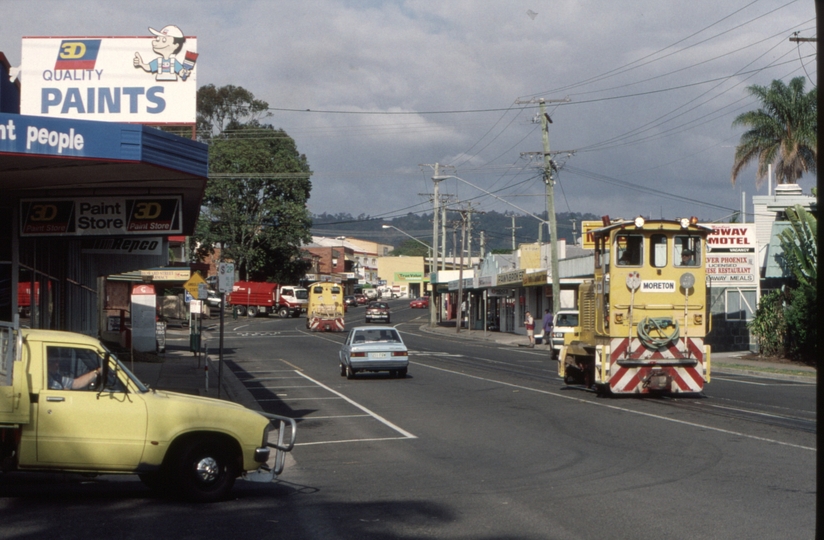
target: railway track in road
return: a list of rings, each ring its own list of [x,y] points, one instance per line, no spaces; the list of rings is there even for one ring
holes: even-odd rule
[[[433,335],[422,336],[414,332],[404,332],[402,323],[398,325],[410,350],[410,364],[431,367],[533,388],[540,391],[570,391],[570,395],[576,394],[575,387],[567,387],[557,374],[555,361],[549,360],[547,350],[505,347],[489,342],[458,340],[447,336]],[[594,392],[581,388],[577,394],[581,400],[632,407],[632,401],[645,403],[661,409],[673,409],[706,417],[782,429],[792,432],[811,434],[816,433],[816,420],[814,411],[804,411],[716,396],[639,398],[604,399],[596,396]],[[315,333],[291,327],[281,328],[279,337],[312,337],[336,344],[342,343],[347,333]],[[253,330],[239,328],[237,338],[241,333]],[[360,325],[364,323],[352,321],[353,325]],[[257,332],[252,331],[248,337],[253,337]]]
[[[815,434],[817,430],[815,413],[808,413],[807,418],[801,414],[792,414],[786,410],[762,405],[756,406],[734,402],[723,398],[703,397],[697,399],[683,398],[670,398],[664,397],[656,399],[642,398],[663,407],[669,407],[687,411],[691,411],[722,418],[779,428],[806,433]]]
[[[762,404],[754,404],[723,398],[702,395],[695,397],[663,397],[651,398],[629,397],[625,399],[636,399],[664,408],[672,408],[735,421],[745,421],[749,423],[811,434],[816,433],[816,420],[814,412],[799,411]],[[555,371],[555,361],[545,360],[541,361],[540,367],[524,364],[522,359],[512,360],[496,360],[465,353],[453,353],[433,351],[415,351],[413,348],[410,352],[410,363],[426,363],[426,358],[437,359],[439,366],[450,365],[455,369],[472,369],[475,373],[527,379],[531,383],[557,384],[559,388],[577,388],[564,385]],[[462,346],[482,349],[501,348],[479,343],[466,343]],[[581,398],[586,400],[588,395],[594,400],[598,399],[594,392],[578,387],[581,392]],[[520,355],[536,354],[533,350],[516,352]],[[615,403],[621,403],[624,399],[616,399]]]

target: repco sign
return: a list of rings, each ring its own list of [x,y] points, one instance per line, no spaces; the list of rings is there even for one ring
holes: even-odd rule
[[[104,197],[49,199],[22,199],[20,205],[20,235],[37,237],[54,236],[92,236],[161,235],[182,234],[181,200],[180,196],[152,197],[125,197]]]

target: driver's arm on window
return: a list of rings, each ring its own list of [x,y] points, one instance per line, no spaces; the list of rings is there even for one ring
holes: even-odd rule
[[[91,371],[74,379],[71,389],[75,389],[74,390],[86,388],[96,379],[100,372],[100,368],[99,367]]]

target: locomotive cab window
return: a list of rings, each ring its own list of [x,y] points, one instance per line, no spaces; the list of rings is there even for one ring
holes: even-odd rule
[[[643,236],[631,234],[620,234],[615,237],[616,264],[619,266],[640,266],[643,259]]]
[[[674,256],[675,266],[680,267],[695,266],[699,266],[702,260],[701,239],[696,236],[676,236],[674,240]]]
[[[651,256],[650,264],[652,267],[661,268],[667,266],[667,239],[666,235],[660,234],[653,234],[650,238],[650,258]]]

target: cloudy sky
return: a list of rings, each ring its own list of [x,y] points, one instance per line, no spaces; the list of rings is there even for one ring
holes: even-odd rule
[[[735,116],[756,106],[746,91],[748,84],[769,85],[772,80],[806,76],[808,90],[816,76],[814,44],[790,42],[792,36],[815,37],[814,3],[809,0],[694,0],[687,2],[640,0],[467,0],[349,1],[321,0],[77,1],[5,0],[0,21],[0,49],[14,66],[20,64],[22,36],[142,36],[171,23],[198,39],[197,84],[236,85],[248,89],[272,107],[268,122],[292,135],[314,172],[310,211],[386,217],[431,211],[432,165],[439,162],[443,174],[459,176],[439,184],[456,207],[538,214],[547,208],[539,161],[523,154],[543,150],[536,100],[545,99],[551,119],[549,142],[557,163],[556,210],[631,218],[639,214],[671,218],[695,215],[706,221],[723,219],[742,207],[742,197],[768,193],[766,185],[756,192],[754,166],[744,171],[734,187],[730,182],[731,159],[742,130],[730,127]],[[800,181],[805,193],[815,184],[814,176]]]

